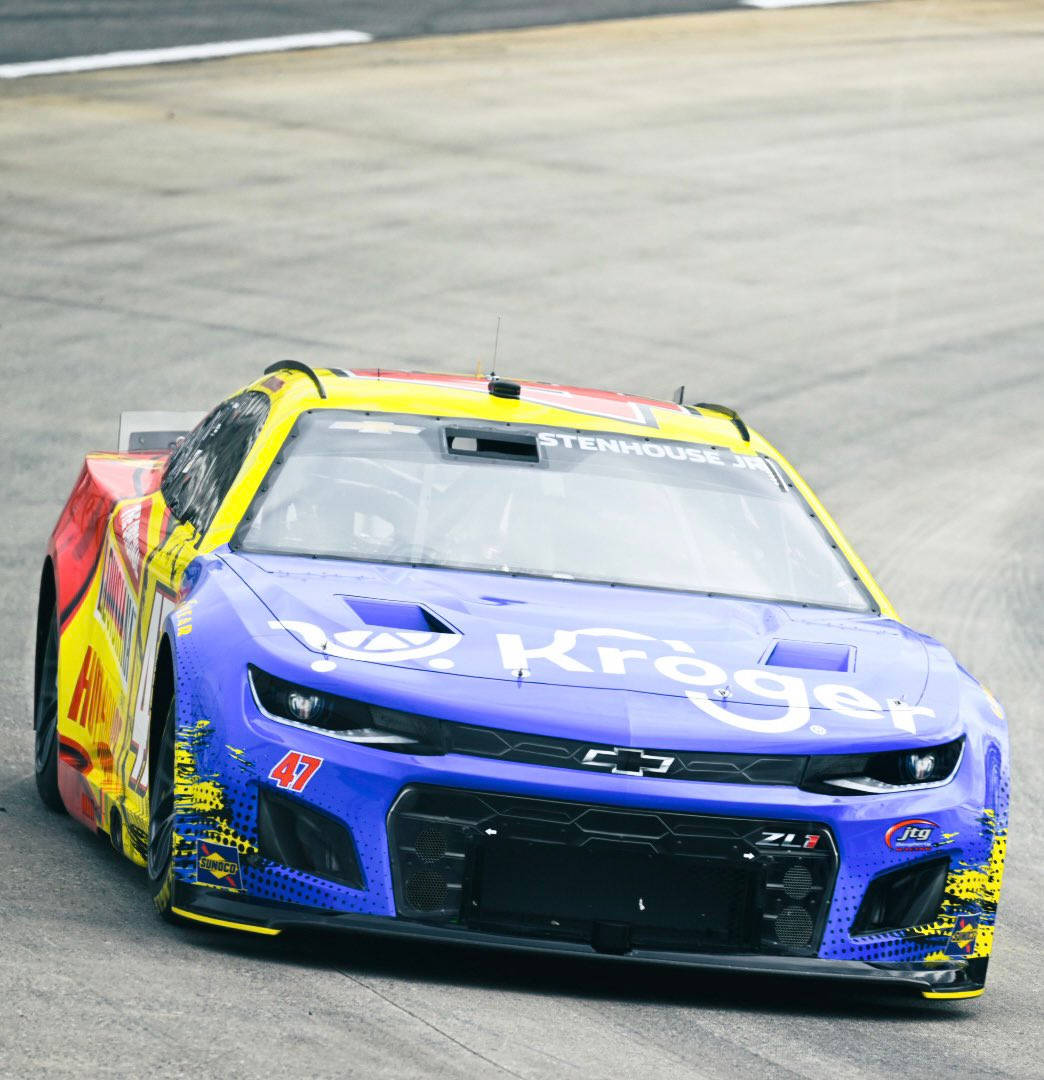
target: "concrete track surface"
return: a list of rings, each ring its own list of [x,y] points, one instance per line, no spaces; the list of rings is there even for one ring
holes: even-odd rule
[[[240,0],[89,0],[4,0],[0,5],[0,64],[129,49],[145,49],[348,28],[363,31],[380,38],[414,37],[659,14],[733,8],[740,0],[453,0],[270,0],[265,4]]]
[[[1040,1077],[1044,883],[1040,659],[1044,644],[1041,537],[1044,526],[1044,281],[1044,4],[1039,0],[920,1],[781,12],[743,12],[374,45],[346,50],[23,82],[0,88],[0,345],[3,378],[0,546],[0,1075],[519,1077]],[[989,991],[980,1001],[949,1005],[830,984],[733,978],[345,938],[257,940],[164,926],[151,913],[140,873],[36,800],[31,772],[30,635],[42,548],[86,448],[111,448],[119,409],[208,406],[276,359],[466,370],[490,355],[497,315],[503,315],[498,371],[667,395],[681,382],[704,399],[732,403],[802,466],[909,621],[938,635],[1009,706],[1016,781],[1012,842]]]

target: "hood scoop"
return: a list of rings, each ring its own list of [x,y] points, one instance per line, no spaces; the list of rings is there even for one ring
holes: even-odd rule
[[[455,630],[426,608],[416,604],[399,601],[342,596],[341,598],[352,612],[368,627],[428,634],[457,634]]]
[[[278,556],[227,554],[222,557],[263,602],[258,637],[280,628],[320,658],[334,662],[347,678],[379,680],[382,686],[420,686],[418,672],[451,672],[455,676],[510,683],[514,695],[530,693],[518,687],[555,686],[560,694],[593,690],[617,691],[629,702],[648,694],[649,714],[640,728],[651,736],[678,738],[685,732],[658,719],[665,698],[678,698],[686,705],[680,716],[705,716],[729,731],[738,730],[721,717],[779,722],[783,689],[798,693],[793,680],[804,682],[809,707],[827,709],[816,689],[829,686],[826,701],[838,699],[838,687],[862,691],[877,703],[885,730],[894,730],[887,702],[922,703],[929,674],[929,654],[921,637],[892,620],[811,608],[806,610],[688,594],[615,589],[577,582],[532,580],[472,572]],[[592,723],[608,706],[591,700]],[[924,716],[917,717],[917,734],[930,729]],[[718,709],[693,708],[690,692],[705,704]],[[517,719],[530,715],[515,696]],[[476,719],[482,715],[480,686],[476,688]],[[937,689],[929,706],[941,713]],[[645,746],[682,746],[645,740]],[[951,737],[940,723],[940,743]],[[729,695],[710,694],[729,686]]]
[[[768,656],[764,662],[765,666],[838,672],[851,672],[854,668],[855,649],[847,645],[799,641],[780,640],[775,642]]]

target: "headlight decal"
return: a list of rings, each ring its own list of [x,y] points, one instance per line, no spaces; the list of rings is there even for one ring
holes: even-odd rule
[[[321,733],[341,740],[394,752],[427,755],[444,753],[441,724],[435,719],[366,703],[302,686],[269,674],[250,664],[248,668],[248,679],[256,705],[269,718],[283,724]]]
[[[842,755],[812,755],[800,787],[813,792],[837,794],[876,794],[919,790],[948,783],[956,773],[963,757],[965,740],[961,738],[936,746],[866,754]]]

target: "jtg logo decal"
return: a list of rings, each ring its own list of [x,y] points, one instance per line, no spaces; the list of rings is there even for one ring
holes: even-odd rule
[[[268,775],[269,780],[274,780],[279,787],[296,792],[303,791],[323,763],[323,758],[290,751],[276,764]]]
[[[908,819],[890,826],[885,835],[885,844],[893,850],[903,852],[915,852],[931,850],[946,841],[937,839],[939,827],[937,823],[924,819]]]

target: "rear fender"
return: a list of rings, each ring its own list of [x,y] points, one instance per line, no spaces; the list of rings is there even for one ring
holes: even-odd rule
[[[113,508],[123,499],[145,496],[158,490],[167,454],[134,454],[122,455],[98,453],[88,455],[49,541],[48,555],[54,569],[60,630],[63,630],[82,602],[93,580],[104,546],[106,530]]]

